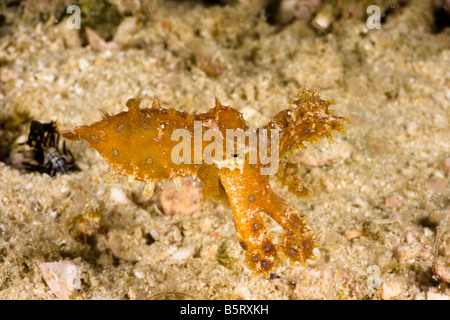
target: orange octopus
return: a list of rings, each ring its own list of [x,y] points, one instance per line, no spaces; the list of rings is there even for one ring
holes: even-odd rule
[[[304,265],[308,259],[315,260],[313,249],[319,246],[313,240],[314,232],[307,227],[305,219],[298,216],[298,212],[272,190],[269,181],[270,175],[277,177],[283,185],[299,197],[308,196],[308,191],[295,175],[297,166],[285,160],[296,149],[305,149],[303,142],[317,143],[323,137],[332,141],[332,131],[338,131],[344,134],[344,118],[333,115],[328,108],[333,102],[321,100],[316,92],[304,90],[299,93],[298,99],[290,101],[295,107],[281,111],[262,128],[266,135],[245,135],[239,146],[239,135],[229,137],[230,128],[236,132],[252,132],[240,112],[228,106],[224,106],[216,99],[215,107],[204,113],[193,115],[173,109],[162,108],[156,97],[151,108],[140,109],[137,99],[129,99],[126,104],[129,110],[112,116],[104,113],[103,119],[88,126],[82,126],[61,132],[64,138],[74,141],[78,139],[86,140],[111,166],[110,174],[105,175],[105,181],[112,182],[116,173],[127,175],[130,180],[135,179],[146,183],[144,194],[150,197],[157,181],[171,179],[181,189],[181,178],[187,176],[198,177],[202,182],[205,196],[227,196],[233,214],[237,237],[241,246],[245,251],[247,264],[254,273],[262,273],[266,278],[283,257],[289,259],[291,264],[297,262]],[[261,213],[265,213],[275,220],[285,231],[274,245],[274,238],[265,227]],[[266,150],[266,157],[252,157],[252,151],[261,151]],[[268,165],[267,158],[281,162]],[[265,149],[261,143],[266,143]]]

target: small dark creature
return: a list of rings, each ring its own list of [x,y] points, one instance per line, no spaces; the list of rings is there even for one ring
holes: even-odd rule
[[[52,121],[48,123],[41,123],[37,121],[32,121],[30,127],[30,132],[27,141],[21,144],[24,145],[28,145],[30,149],[19,150],[14,156],[13,162],[17,168],[23,168],[28,171],[36,171],[54,176],[58,173],[67,174],[77,169],[73,155],[66,147],[65,142],[62,145],[62,150],[59,149],[59,141],[60,135],[57,129],[56,123]]]

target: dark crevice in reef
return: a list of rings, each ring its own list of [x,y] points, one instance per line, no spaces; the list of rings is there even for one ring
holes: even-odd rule
[[[388,6],[382,15],[380,21],[381,24],[384,24],[386,22],[387,18],[387,17],[391,15],[397,11],[397,7],[393,6]]]
[[[274,25],[278,24],[277,17],[277,15],[279,11],[280,3],[277,1],[270,1],[265,10],[265,14],[266,20],[269,24]]]
[[[438,33],[443,32],[445,28],[450,27],[450,8],[445,5],[446,4],[442,4],[435,7],[433,12],[434,24],[433,29],[433,33]]]
[[[153,244],[156,240],[152,237],[150,233],[146,233],[148,234],[145,234],[144,239],[145,237],[145,242],[148,246],[149,245]]]
[[[419,218],[418,223],[420,226],[428,228],[434,231],[436,231],[437,227],[437,223],[435,221],[431,220],[429,216],[426,216]]]

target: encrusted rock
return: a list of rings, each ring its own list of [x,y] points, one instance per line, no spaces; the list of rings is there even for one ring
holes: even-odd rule
[[[39,265],[42,272],[43,277],[45,281],[53,293],[60,299],[69,299],[74,297],[73,294],[75,291],[81,289],[81,272],[78,266],[77,266],[72,262],[68,260],[63,260],[65,261],[43,263]]]
[[[380,288],[380,294],[382,299],[386,300],[390,300],[400,295],[402,291],[401,285],[397,282],[393,281],[387,281],[382,284]]]

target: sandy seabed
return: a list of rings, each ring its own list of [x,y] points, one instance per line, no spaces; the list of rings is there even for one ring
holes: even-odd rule
[[[387,12],[379,30],[366,27],[365,1],[350,1],[334,9],[341,14],[323,13],[324,31],[310,22],[322,13],[320,6],[311,16],[284,24],[268,21],[257,9],[248,10],[248,2],[206,6],[202,3],[158,1],[142,15],[126,12],[109,40],[100,30],[69,30],[65,21],[30,21],[11,10],[4,15],[15,23],[1,29],[0,57],[0,299],[50,299],[55,298],[104,299],[450,299],[450,220],[449,201],[450,143],[450,28],[436,29],[431,1],[410,1]],[[103,159],[85,143],[66,142],[80,170],[67,175],[50,175],[24,171],[11,165],[11,155],[28,133],[30,120],[55,121],[62,130],[101,119],[99,108],[111,114],[125,110],[125,103],[131,96],[141,100],[141,105],[149,107],[155,94],[163,106],[193,113],[204,112],[214,106],[214,98],[242,112],[252,127],[261,127],[276,113],[286,108],[302,87],[318,90],[322,98],[332,100],[335,113],[348,117],[346,135],[336,134],[334,145],[324,141],[292,156],[300,168],[299,176],[313,193],[311,199],[297,199],[281,188],[277,190],[297,208],[316,232],[320,258],[306,266],[283,264],[267,279],[260,275],[252,275],[244,263],[244,254],[236,238],[230,206],[202,198],[200,182],[186,180],[184,190],[176,193],[172,182],[159,183],[151,200],[142,196],[143,184],[120,177],[110,186],[102,178],[109,168]]]

